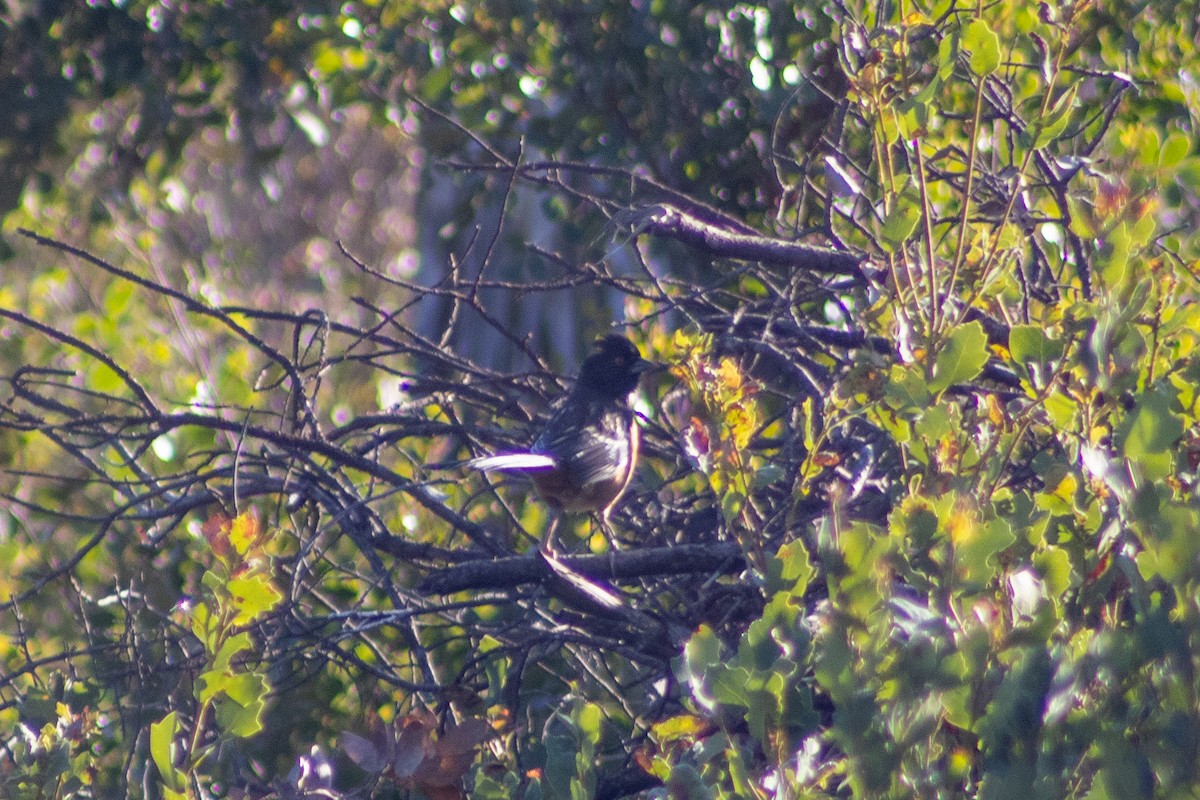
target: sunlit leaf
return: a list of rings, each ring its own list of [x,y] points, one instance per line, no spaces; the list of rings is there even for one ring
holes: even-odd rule
[[[970,322],[955,329],[937,354],[932,379],[929,386],[930,391],[936,394],[955,384],[962,383],[972,380],[979,375],[988,359],[987,337],[979,322]]]
[[[921,212],[919,207],[909,202],[902,201],[896,203],[885,219],[879,235],[891,253],[898,251],[914,232],[921,218]]]
[[[1161,150],[1159,157],[1159,167],[1164,168],[1173,167],[1182,162],[1192,149],[1192,141],[1190,137],[1179,131],[1173,131],[1168,137]]]
[[[692,697],[704,707],[712,707],[715,702],[712,697],[709,682],[709,671],[715,666],[721,663],[721,643],[709,626],[701,625],[684,647],[684,677],[690,685]]]
[[[884,396],[889,406],[898,411],[924,408],[931,399],[931,388],[927,385],[923,374],[916,367],[896,365],[891,368],[884,390]]]
[[[1009,349],[1014,360],[1022,364],[1047,364],[1061,358],[1063,354],[1063,342],[1050,338],[1042,326],[1030,325],[1014,325],[1010,331],[1009,338]]]
[[[696,738],[713,731],[713,723],[703,718],[689,714],[682,714],[667,719],[654,725],[652,731],[654,738],[661,743],[666,743],[677,739]]]
[[[1172,409],[1168,397],[1161,391],[1152,391],[1144,394],[1132,414],[1123,443],[1123,451],[1129,458],[1136,459],[1149,454],[1163,453],[1175,445],[1183,433],[1183,423]]]
[[[263,574],[254,574],[231,579],[227,585],[229,594],[233,599],[238,611],[234,623],[240,625],[248,623],[274,608],[283,598],[282,594],[272,583],[270,578]]]
[[[969,62],[972,72],[980,76],[987,76],[996,71],[1000,64],[1000,45],[999,38],[985,20],[977,18],[971,21],[964,30],[962,41],[962,46],[970,52]]]
[[[245,703],[238,702],[227,695],[218,698],[215,705],[217,722],[223,730],[236,737],[249,738],[263,730],[263,715],[266,709],[265,696],[261,695],[253,696]]]
[[[251,544],[259,537],[259,527],[257,517],[251,511],[240,515],[231,521],[229,533],[229,539],[236,552],[243,556],[247,553]]]
[[[152,758],[166,787],[174,791],[180,791],[184,788],[181,776],[174,766],[172,755],[172,749],[175,738],[178,733],[178,718],[176,712],[171,711],[161,721],[151,724],[150,731],[150,749]]]

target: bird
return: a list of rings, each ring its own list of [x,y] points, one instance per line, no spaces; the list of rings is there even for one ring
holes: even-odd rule
[[[562,513],[596,513],[606,534],[611,512],[629,484],[637,462],[639,447],[639,431],[630,401],[643,373],[653,366],[626,337],[612,333],[596,339],[592,353],[583,361],[576,382],[527,451],[485,456],[469,460],[464,465],[476,470],[527,473],[540,497],[553,509]]]

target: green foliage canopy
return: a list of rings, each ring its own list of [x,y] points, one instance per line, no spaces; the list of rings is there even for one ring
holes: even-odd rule
[[[314,743],[344,742],[339,785],[486,797],[617,797],[660,783],[679,796],[1187,797],[1195,793],[1200,727],[1196,655],[1200,651],[1196,267],[1196,22],[1187,3],[960,4],[702,5],[663,3],[11,4],[3,23],[0,152],[9,264],[26,266],[0,292],[6,389],[0,416],[6,499],[1,580],[0,785],[6,796],[132,796],[142,788],[202,797],[216,782],[250,784],[231,751],[244,748],[273,780]],[[485,292],[518,295],[590,290],[608,288],[642,348],[673,365],[677,379],[648,384],[648,459],[617,523],[637,546],[592,568],[628,591],[629,609],[614,620],[523,577],[529,536],[549,524],[543,507],[430,469],[428,464],[515,445],[561,385],[517,320],[497,313]],[[390,143],[419,161],[407,211],[428,210],[436,189],[453,188],[443,215],[406,223],[424,273],[350,261],[373,234],[342,237],[354,280],[338,277],[331,232],[312,224],[303,258],[230,234],[200,176],[227,174],[263,211],[282,201],[292,217],[319,216],[281,190],[357,142]],[[460,344],[497,332],[527,360],[524,372],[490,370]],[[384,183],[364,167],[336,195],[336,218],[348,217]],[[530,197],[562,237],[551,250],[515,224]],[[496,253],[509,230],[533,243],[511,273]],[[637,270],[602,263],[614,225]],[[446,336],[411,320],[445,302]],[[11,237],[20,224],[83,246]],[[182,236],[191,214],[205,219],[208,238]],[[428,587],[450,575],[460,588],[436,596]],[[492,730],[491,755],[469,765]]]

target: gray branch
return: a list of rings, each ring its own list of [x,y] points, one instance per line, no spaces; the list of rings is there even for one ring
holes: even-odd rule
[[[617,221],[629,227],[634,236],[647,233],[674,239],[702,250],[713,256],[778,265],[798,267],[815,273],[852,276],[866,282],[861,267],[866,258],[861,254],[785,240],[733,231],[714,225],[673,206],[660,204],[631,211],[619,216]]]

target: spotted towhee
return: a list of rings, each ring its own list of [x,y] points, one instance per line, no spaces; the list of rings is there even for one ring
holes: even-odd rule
[[[582,363],[577,382],[528,451],[482,457],[466,462],[467,466],[483,471],[501,470],[528,474],[541,497],[554,509],[566,512],[597,512],[605,528],[612,509],[631,479],[639,451],[639,430],[629,400],[639,383],[640,375],[653,365],[642,358],[636,346],[622,336],[611,334],[597,339],[593,353]]]

